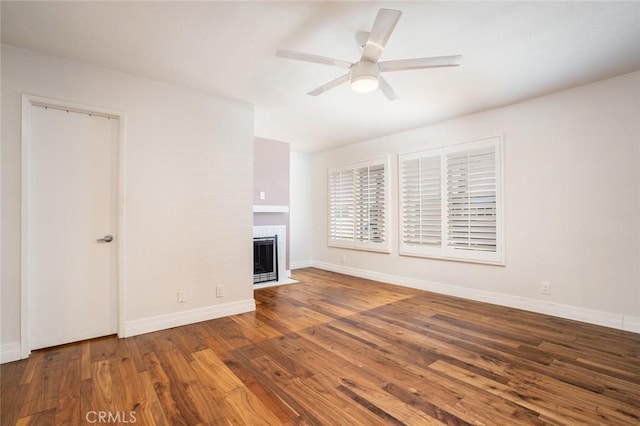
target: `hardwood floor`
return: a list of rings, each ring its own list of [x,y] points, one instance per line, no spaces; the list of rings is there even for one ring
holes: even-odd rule
[[[256,290],[257,311],[125,339],[108,337],[33,352],[29,359],[2,365],[1,425],[44,424],[134,423],[145,425],[247,424],[252,425],[307,424],[329,425],[422,424],[452,424],[537,425],[640,424],[640,335],[522,311],[393,286],[314,269],[296,270],[298,284]]]

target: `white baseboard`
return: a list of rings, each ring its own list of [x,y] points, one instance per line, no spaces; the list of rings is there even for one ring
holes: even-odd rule
[[[627,316],[623,316],[623,330],[638,333],[640,333],[640,317]]]
[[[318,261],[312,261],[310,266],[334,272],[422,290],[478,301],[490,303],[558,317],[628,331],[640,333],[640,318],[589,309],[568,305],[560,304],[521,297],[456,286],[440,283],[366,270]]]
[[[300,269],[314,266],[315,262],[310,260],[306,260],[308,261],[304,261],[290,262],[290,266],[291,270],[298,269]]]
[[[194,323],[223,317],[248,312],[255,311],[256,308],[254,298],[220,305],[211,306],[185,311],[136,320],[128,321],[125,324],[125,335],[120,337],[128,337]]]
[[[255,311],[256,308],[254,298],[245,300],[179,312],[131,321],[127,321],[125,325],[124,336],[119,337],[128,337],[194,323],[228,316],[248,312]],[[21,359],[21,347],[20,342],[14,342],[0,345],[0,363],[4,363],[14,361]]]
[[[21,347],[20,342],[13,342],[0,345],[0,363],[5,363],[15,361],[21,359]]]

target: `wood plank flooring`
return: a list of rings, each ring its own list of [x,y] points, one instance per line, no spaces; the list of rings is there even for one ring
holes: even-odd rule
[[[239,425],[374,425],[378,424],[517,425],[636,425],[640,424],[640,335],[497,306],[393,286],[314,269],[304,269],[293,273],[299,284],[256,290],[257,311],[125,339],[109,337],[35,351],[29,359],[1,365],[1,424],[109,424],[176,425],[220,424]]]

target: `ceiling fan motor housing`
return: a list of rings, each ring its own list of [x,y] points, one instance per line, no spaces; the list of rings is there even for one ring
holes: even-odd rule
[[[368,93],[377,90],[379,86],[379,67],[377,63],[363,60],[353,65],[351,69],[351,86],[354,91],[361,93]]]

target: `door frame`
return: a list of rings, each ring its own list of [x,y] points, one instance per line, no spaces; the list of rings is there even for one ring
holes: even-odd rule
[[[28,358],[31,352],[31,323],[30,319],[31,305],[31,288],[29,278],[29,226],[30,210],[29,201],[31,172],[30,168],[31,154],[31,128],[32,124],[31,111],[31,106],[43,106],[80,113],[96,115],[118,119],[118,132],[115,163],[116,217],[116,253],[115,272],[117,333],[118,337],[124,337],[125,315],[124,270],[123,266],[124,242],[124,188],[125,176],[124,172],[125,132],[126,114],[121,111],[62,100],[26,94],[22,94],[21,143],[21,152],[22,156],[21,171],[21,299],[20,305],[21,309],[21,359]]]

